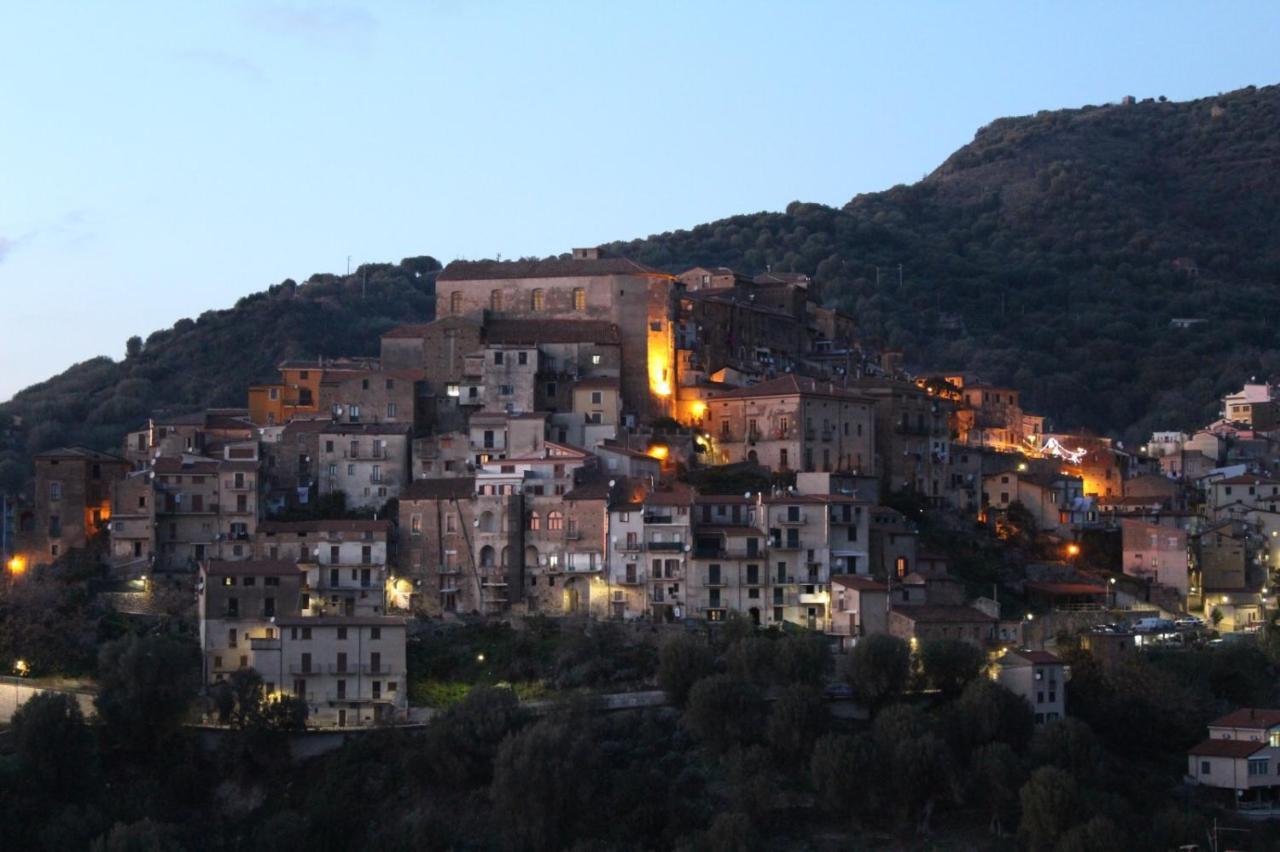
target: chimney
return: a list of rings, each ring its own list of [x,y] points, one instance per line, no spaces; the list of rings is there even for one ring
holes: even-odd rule
[[[600,251],[598,247],[589,247],[587,248],[576,248],[572,249],[572,256],[573,260],[598,260],[600,256]]]

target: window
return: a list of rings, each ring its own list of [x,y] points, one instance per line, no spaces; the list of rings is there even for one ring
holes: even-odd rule
[[[337,630],[337,640],[347,640],[347,627],[338,627]]]
[[[420,514],[413,514],[411,517],[411,535],[421,535],[422,519]]]
[[[1202,775],[1207,775],[1211,774],[1211,762],[1207,760],[1201,761],[1201,766],[1200,770]]]
[[[462,302],[462,295],[460,291],[455,291],[450,294],[450,314],[461,314]]]
[[[540,311],[544,310],[544,292],[540,287],[531,291],[531,310],[536,311]]]
[[[548,516],[547,530],[557,531],[563,529],[563,514],[558,511],[551,511]]]
[[[381,640],[381,631],[379,627],[373,627],[370,631],[370,640]]]
[[[602,404],[602,396],[603,396],[601,391],[591,391],[591,404],[596,405]]]
[[[1267,758],[1250,758],[1248,761],[1248,776],[1254,776],[1269,775],[1269,762]]]
[[[460,396],[460,386],[457,382],[446,383],[446,392],[447,396],[456,398]]]
[[[517,352],[517,364],[521,366],[527,365],[528,361],[528,353],[524,351]]]
[[[49,493],[49,499],[52,501],[62,500],[62,483],[59,481],[51,481],[48,483]]]
[[[501,351],[496,351],[493,353],[494,365],[504,365],[505,361],[504,357],[505,353]]]
[[[601,356],[598,354],[591,354],[591,363],[594,365],[599,365],[601,362]]]
[[[586,296],[584,288],[575,288],[573,291],[573,307],[575,311],[582,312],[586,310]]]
[[[490,298],[490,310],[497,312],[502,310],[502,294],[501,290],[496,289],[491,291]]]
[[[393,418],[397,416],[397,408],[396,403],[392,402],[388,402],[386,408],[386,417],[389,419]]]

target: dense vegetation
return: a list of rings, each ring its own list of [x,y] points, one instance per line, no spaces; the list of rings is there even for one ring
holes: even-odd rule
[[[1153,427],[1197,425],[1214,416],[1217,398],[1251,376],[1280,375],[1276,316],[1280,314],[1280,130],[1280,87],[1252,88],[1182,104],[1149,98],[1130,105],[1091,106],[994,121],[920,183],[856,197],[841,209],[795,202],[783,212],[748,215],[607,247],[657,267],[676,270],[699,264],[726,264],[744,271],[801,271],[812,275],[826,301],[853,313],[867,342],[903,351],[915,368],[967,369],[1023,390],[1026,406],[1049,414],[1063,427],[1082,426],[1135,439]],[[95,358],[22,392],[0,408],[0,488],[21,486],[30,453],[67,442],[114,449],[121,434],[154,411],[179,412],[206,406],[244,404],[246,384],[269,378],[281,358],[374,354],[380,333],[393,325],[431,318],[435,259],[422,257],[362,268],[350,276],[317,275],[301,286],[286,282],[243,299],[232,310],[212,311],[130,343],[126,359]],[[1186,330],[1169,327],[1174,317],[1207,321]]]
[[[700,264],[724,264],[746,271],[802,271],[814,277],[825,300],[854,314],[865,337],[904,352],[909,365],[933,369],[967,369],[1022,389],[1026,406],[1049,414],[1061,425],[1137,437],[1150,428],[1196,425],[1215,415],[1217,397],[1250,377],[1279,374],[1280,240],[1280,87],[1252,88],[1186,103],[1149,99],[1130,105],[1091,106],[994,121],[920,183],[856,197],[841,209],[795,202],[785,212],[747,215],[608,247],[647,263],[673,270]],[[1183,331],[1170,328],[1172,318],[1205,319],[1206,323]]]
[[[394,264],[369,264],[349,276],[315,275],[301,286],[290,280],[240,299],[232,309],[208,311],[196,319],[182,319],[170,329],[157,331],[145,339],[130,338],[123,361],[100,357],[76,365],[57,376],[26,389],[0,407],[0,490],[18,491],[27,477],[32,454],[60,445],[77,444],[118,452],[122,436],[153,414],[173,415],[215,406],[246,406],[248,384],[271,380],[281,359],[378,355],[380,334],[399,324],[431,320],[434,315],[434,278],[441,265],[432,257],[414,257]]]
[[[1227,707],[1273,701],[1276,676],[1269,657],[1257,648],[1223,646],[1133,658],[1109,671],[1074,652],[1069,718],[1035,729],[1028,704],[982,675],[984,656],[955,639],[926,641],[915,658],[900,639],[870,636],[833,666],[821,636],[754,630],[743,620],[732,620],[712,636],[671,631],[657,646],[655,677],[672,706],[609,714],[576,697],[537,712],[502,686],[478,686],[422,728],[365,732],[329,755],[291,762],[287,736],[302,725],[301,704],[261,699],[261,681],[248,672],[213,697],[212,709],[226,726],[215,739],[182,726],[199,688],[195,643],[163,627],[108,643],[99,654],[95,725],[64,695],[47,693],[29,701],[12,721],[12,753],[0,757],[0,814],[14,848],[125,850],[315,848],[551,850],[965,848],[1061,850],[1163,850],[1202,840],[1213,809],[1178,786],[1186,748],[1202,735],[1204,721]],[[509,647],[489,662],[512,677],[541,661],[527,655],[547,641],[551,625],[533,620],[518,648],[496,633],[471,635],[472,647]],[[553,664],[571,680],[614,681],[604,657],[583,646]],[[861,722],[831,714],[823,687],[840,679],[873,715]],[[447,644],[422,650],[430,667],[456,674],[468,663]],[[626,667],[633,666],[616,625],[598,625],[600,638]],[[1277,828],[1254,823],[1248,848],[1274,848]]]

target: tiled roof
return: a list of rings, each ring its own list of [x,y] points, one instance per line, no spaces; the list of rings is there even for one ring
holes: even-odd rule
[[[831,383],[820,382],[813,379],[792,374],[787,374],[777,378],[746,387],[715,395],[711,400],[741,399],[802,394],[813,396],[817,395],[866,402],[870,401],[857,393],[837,386]]]
[[[1267,743],[1259,741],[1248,741],[1229,739],[1217,739],[1211,738],[1203,741],[1189,750],[1189,755],[1208,757],[1245,758],[1266,747]]]
[[[1060,664],[1064,661],[1052,653],[1040,650],[1014,649],[1010,649],[1006,656],[1014,656],[1033,664]]]
[[[654,506],[688,506],[693,502],[696,495],[692,487],[676,482],[669,485],[663,485],[647,494],[643,501],[645,505]]]
[[[1280,485],[1280,480],[1270,478],[1252,474],[1245,474],[1214,481],[1212,484],[1217,485]]]
[[[858,575],[836,575],[831,577],[832,584],[859,591],[875,591],[882,592],[887,591],[887,585],[870,577]]]
[[[349,532],[389,532],[392,526],[391,521],[385,519],[377,520],[353,519],[330,519],[324,520],[295,521],[291,522],[279,521],[263,521],[256,527],[259,533],[270,535],[279,533],[318,532],[340,531]]]
[[[463,326],[470,326],[478,328],[480,324],[467,318],[455,316],[446,316],[429,323],[408,324],[394,328],[383,334],[381,339],[406,339],[421,338],[429,331],[435,328],[447,328]]]
[[[496,319],[487,321],[484,331],[485,342],[493,344],[526,344],[530,345],[554,343],[594,343],[616,345],[620,343],[619,329],[615,324],[601,320],[534,319]]]
[[[305,574],[294,561],[278,560],[247,560],[245,561],[210,561],[204,564],[205,574],[212,576],[289,576]]]
[[[1260,708],[1240,708],[1209,723],[1209,727],[1225,727],[1267,729],[1280,724],[1280,710]]]
[[[400,502],[416,500],[443,499],[467,499],[475,493],[475,477],[458,477],[456,478],[427,478],[415,480],[401,489]]]
[[[895,608],[891,611],[916,622],[939,623],[994,623],[997,619],[981,611],[968,606],[924,605],[908,605]]]
[[[99,462],[111,462],[129,464],[126,460],[118,456],[94,450],[81,446],[69,446],[46,451],[38,454],[34,457],[39,460],[50,460],[75,459]]]
[[[625,258],[600,258],[594,259],[563,260],[559,259],[524,261],[455,261],[447,265],[437,278],[437,282],[464,281],[484,281],[504,279],[585,277],[607,275],[663,275],[657,271]]]

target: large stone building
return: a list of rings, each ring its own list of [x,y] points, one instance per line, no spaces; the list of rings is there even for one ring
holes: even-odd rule
[[[693,418],[710,437],[714,463],[754,462],[779,471],[836,471],[871,472],[875,464],[875,419],[872,399],[830,384],[789,374],[766,382],[715,394],[697,409],[699,416]]]
[[[617,325],[621,352],[621,386],[627,410],[647,418],[671,413],[676,382],[673,325],[675,307],[672,277],[622,258],[602,258],[597,249],[577,249],[568,260],[453,262],[437,277],[437,317],[464,317],[486,325],[493,320],[597,320]]]
[[[94,537],[107,530],[112,513],[112,488],[130,472],[131,464],[123,458],[81,447],[64,447],[35,455],[35,481],[33,502],[19,512],[15,553],[24,566],[33,566],[51,563],[72,550],[86,548]]]
[[[390,499],[398,496],[410,476],[411,431],[409,425],[389,423],[332,423],[317,431],[319,494],[343,493],[348,508],[380,508]]]

